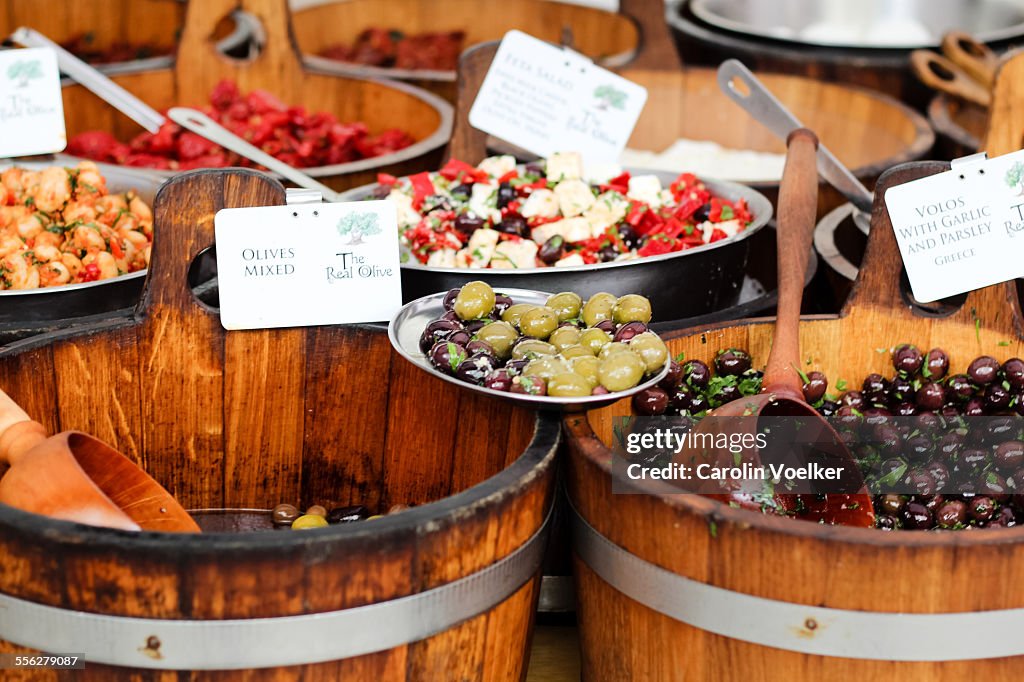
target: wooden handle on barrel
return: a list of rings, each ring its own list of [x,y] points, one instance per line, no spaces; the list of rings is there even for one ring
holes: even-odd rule
[[[942,56],[928,50],[915,50],[911,55],[911,65],[915,74],[922,83],[936,90],[985,107],[991,104],[991,95],[989,91],[966,73],[956,64]]]
[[[300,102],[303,72],[301,58],[292,33],[290,14],[287,0],[203,0],[188,3],[185,24],[175,63],[175,75],[179,96],[190,99],[179,104],[197,104],[205,101],[215,84],[226,77],[235,80],[243,91],[264,89],[286,102]],[[237,60],[221,54],[216,48],[215,30],[219,22],[236,10],[248,12],[261,22],[266,38],[257,56],[250,60]]]
[[[951,31],[944,36],[941,47],[944,55],[972,78],[986,88],[991,89],[995,82],[996,74],[999,64],[999,56],[986,45],[982,43],[969,34],[963,32]]]
[[[794,367],[799,367],[799,331],[800,311],[807,265],[816,219],[818,185],[817,156],[818,138],[808,129],[796,129],[787,138],[787,156],[780,188],[778,208],[778,301],[776,325],[763,383],[772,390],[781,387],[791,388],[801,395],[802,384]]]
[[[0,390],[0,465],[13,465],[25,453],[47,438],[48,433],[41,424],[32,420],[28,414],[4,392]]]
[[[666,20],[666,12],[667,6],[664,0],[620,0],[620,13],[634,20],[640,27],[640,43],[638,56],[628,64],[629,68],[669,71],[678,71],[684,66],[672,39]]]
[[[472,127],[469,122],[469,114],[500,44],[497,40],[475,46],[465,51],[460,58],[457,75],[457,91],[454,121],[451,140],[446,154],[447,159],[455,158],[474,165],[487,156],[487,134]]]

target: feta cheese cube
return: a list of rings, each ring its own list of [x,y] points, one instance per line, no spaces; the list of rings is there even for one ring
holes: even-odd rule
[[[559,210],[559,202],[554,192],[548,189],[537,189],[532,192],[523,204],[520,213],[525,218],[537,217],[548,218],[557,217]]]
[[[721,230],[729,237],[735,236],[742,228],[740,221],[736,219],[713,224],[713,229],[717,229]]]
[[[543,244],[554,235],[560,235],[568,243],[583,241],[591,238],[591,230],[589,221],[582,217],[573,217],[554,222],[541,225],[533,229],[531,237],[538,244]]]
[[[628,200],[616,191],[608,191],[598,196],[593,204],[583,217],[587,219],[590,225],[592,238],[601,235],[610,227],[618,223],[627,215],[630,205]]]
[[[578,153],[572,152],[553,153],[547,160],[546,165],[546,175],[548,180],[558,182],[563,180],[576,179],[581,178],[583,173],[582,158]]]
[[[468,210],[476,216],[485,219],[490,219],[495,223],[500,222],[501,216],[500,212],[497,208],[497,191],[498,187],[497,183],[477,183],[472,186],[472,191],[468,205]]]
[[[628,196],[635,200],[642,201],[656,208],[661,206],[661,183],[658,177],[654,175],[631,176],[628,187]]]
[[[524,240],[510,240],[499,243],[491,259],[491,267],[495,269],[526,269],[536,267],[537,244],[532,241],[523,239]]]
[[[508,155],[501,155],[485,158],[476,168],[484,171],[494,178],[499,178],[508,173],[516,168],[516,160],[514,156]]]
[[[494,252],[500,235],[498,231],[487,228],[480,228],[473,233],[466,247],[459,252],[456,258],[458,267],[479,268],[486,267],[490,261]]]
[[[579,253],[574,253],[561,259],[554,264],[554,267],[564,267],[584,265],[585,261]]]
[[[586,182],[577,179],[563,181],[555,186],[554,192],[558,199],[561,212],[567,218],[578,216],[585,212],[593,205],[595,200],[592,190]]]
[[[405,229],[416,226],[421,219],[421,215],[412,207],[412,197],[396,189],[393,189],[386,198],[396,205],[399,228]]]
[[[446,267],[451,268],[456,267],[456,251],[453,249],[440,249],[430,254],[427,261],[426,265],[432,267]]]

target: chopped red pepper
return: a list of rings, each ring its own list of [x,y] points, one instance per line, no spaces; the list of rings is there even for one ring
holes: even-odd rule
[[[498,183],[510,182],[512,180],[518,177],[518,171],[514,169],[504,174],[498,178]]]
[[[394,186],[398,182],[398,178],[396,176],[386,173],[377,173],[377,182],[382,185],[389,186]]]
[[[422,172],[409,176],[413,191],[412,207],[418,210],[426,198],[436,193],[436,191],[430,176],[430,172]]]
[[[628,189],[629,181],[631,177],[629,172],[625,171],[619,175],[609,180],[608,183],[600,186],[602,191],[616,191],[622,194],[628,194]]]

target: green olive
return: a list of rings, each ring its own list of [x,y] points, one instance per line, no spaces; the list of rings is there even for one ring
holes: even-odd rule
[[[518,327],[522,316],[527,312],[537,307],[535,304],[518,303],[520,304],[514,304],[505,310],[505,311],[502,315],[502,320]]]
[[[580,345],[575,345],[562,349],[559,354],[568,361],[577,357],[593,357],[593,355],[588,348]]]
[[[548,342],[555,346],[559,353],[568,347],[580,344],[581,331],[574,327],[558,327],[548,338]]]
[[[476,332],[476,338],[487,343],[493,348],[495,355],[498,359],[505,360],[510,357],[513,345],[520,336],[512,325],[503,321],[497,321],[487,324]]]
[[[620,297],[616,302],[613,309],[613,321],[617,324],[625,324],[631,322],[641,322],[645,324],[650,322],[652,315],[650,302],[645,297],[633,294]]]
[[[630,350],[630,348],[627,344],[620,342],[613,342],[604,346],[598,355],[599,360],[604,360],[614,354]]]
[[[525,359],[541,356],[555,356],[557,352],[556,348],[549,343],[538,339],[531,339],[527,338],[515,344],[512,350],[512,358],[516,360]]]
[[[569,366],[565,361],[556,356],[544,356],[530,361],[523,370],[523,376],[535,376],[548,380],[555,376],[569,372]]]
[[[487,283],[480,281],[474,281],[466,284],[461,288],[454,302],[454,310],[461,320],[483,319],[493,311],[495,304],[495,294],[493,290]]]
[[[580,336],[579,344],[587,348],[596,356],[604,346],[612,342],[612,337],[602,329],[594,328],[583,330]]]
[[[612,319],[613,309],[617,300],[615,296],[609,293],[597,293],[589,298],[582,310],[582,318],[585,324],[589,327],[593,327],[602,321],[608,319]]]
[[[538,339],[546,339],[557,329],[559,322],[558,316],[556,312],[550,308],[546,307],[535,307],[534,309],[526,312],[521,318],[519,324],[521,333],[525,336]]]
[[[644,373],[644,363],[640,356],[632,352],[623,352],[614,354],[601,362],[598,371],[600,384],[611,392],[623,391],[636,386],[642,378]]]
[[[563,292],[550,296],[545,304],[556,312],[560,322],[578,317],[582,307],[582,301],[580,296],[572,292]]]
[[[668,357],[667,347],[657,334],[650,332],[644,332],[634,337],[629,343],[629,348],[640,356],[644,362],[648,373],[658,372],[663,368]]]
[[[582,356],[580,357],[572,358],[569,362],[570,367],[574,373],[584,377],[588,382],[593,390],[599,383],[598,369],[601,362],[594,356]]]
[[[295,519],[291,526],[293,530],[299,530],[323,527],[327,526],[328,522],[324,516],[313,514],[306,514]]]
[[[548,395],[552,396],[573,397],[587,396],[591,395],[592,388],[586,378],[571,372],[556,375],[550,378],[548,382]]]

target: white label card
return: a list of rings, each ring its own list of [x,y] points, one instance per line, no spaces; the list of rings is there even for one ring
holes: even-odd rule
[[[543,157],[559,152],[579,151],[585,163],[617,162],[629,138],[647,99],[646,89],[593,64],[589,59],[568,49],[557,47],[513,29],[503,39],[469,114],[469,122],[474,127]]]
[[[1024,150],[991,159],[970,157],[954,163],[953,170],[887,189],[884,197],[914,295],[921,302],[930,302],[1024,276]]]
[[[225,209],[215,215],[215,235],[222,325],[229,330],[309,326],[382,321],[390,320],[402,305],[396,205],[389,201],[361,201],[353,202]]]
[[[25,48],[0,51],[0,157],[28,156],[62,151],[67,144],[60,79],[56,55],[50,48]]]

